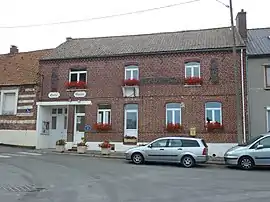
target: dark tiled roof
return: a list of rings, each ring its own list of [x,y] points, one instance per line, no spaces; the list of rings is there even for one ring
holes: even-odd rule
[[[142,54],[160,52],[187,51],[191,51],[211,49],[229,48],[232,47],[232,30],[228,27],[224,27],[222,28],[207,29],[201,30],[197,30],[163,33],[159,33],[139,35],[117,36],[93,38],[81,38],[68,40],[53,50],[49,56],[43,59],[54,59],[77,58],[98,57],[122,55],[137,54]],[[237,46],[244,46],[244,43],[237,32]]]
[[[259,28],[257,29],[249,29],[248,31],[247,50],[247,54],[250,55],[261,55],[270,54],[270,28]]]
[[[37,50],[39,51],[24,52],[12,54],[6,54],[0,55],[0,85],[16,85],[31,84],[35,84],[37,83],[39,68],[39,59],[47,55],[52,50]]]

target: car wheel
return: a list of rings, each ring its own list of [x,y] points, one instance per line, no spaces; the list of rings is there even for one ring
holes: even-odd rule
[[[239,164],[240,168],[246,170],[250,170],[254,167],[254,163],[251,157],[245,156],[243,157],[241,157],[238,164]]]
[[[181,161],[181,164],[186,168],[190,168],[194,166],[195,165],[195,161],[193,157],[189,155],[187,155],[183,157]]]
[[[135,164],[142,164],[144,162],[144,158],[142,154],[138,153],[134,153],[132,156],[132,162]]]

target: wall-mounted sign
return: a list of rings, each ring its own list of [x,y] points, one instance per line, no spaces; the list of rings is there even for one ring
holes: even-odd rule
[[[78,91],[74,92],[74,97],[78,97],[76,98],[81,97],[85,97],[86,96],[86,92],[84,91]]]
[[[84,131],[90,131],[91,130],[91,126],[89,125],[85,125],[84,129],[86,130]]]
[[[48,95],[49,98],[59,98],[60,97],[60,93],[58,92],[50,92]]]

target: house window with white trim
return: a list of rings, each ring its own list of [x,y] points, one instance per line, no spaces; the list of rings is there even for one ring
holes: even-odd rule
[[[18,94],[18,90],[3,90],[1,91],[0,92],[0,114],[3,115],[16,115],[17,113],[17,106]]]
[[[86,83],[87,81],[87,71],[85,70],[77,70],[71,69],[69,75],[69,82],[77,82],[81,81]]]
[[[266,88],[270,88],[270,65],[266,65],[265,68],[265,86]]]
[[[208,102],[206,103],[205,104],[205,121],[208,122],[212,123],[215,122],[222,123],[222,104],[219,102]]]
[[[185,78],[200,77],[198,78],[202,77],[200,75],[200,63],[198,62],[187,62],[189,63],[185,63]]]
[[[98,108],[98,110],[97,123],[104,124],[111,124],[111,106],[109,105],[99,105]]]
[[[132,80],[134,79],[139,80],[139,70],[138,66],[132,65],[130,66],[126,66],[125,69],[125,80],[130,80],[128,79]]]
[[[176,124],[181,124],[181,104],[179,103],[167,103],[166,106],[166,124],[171,124],[169,123]]]

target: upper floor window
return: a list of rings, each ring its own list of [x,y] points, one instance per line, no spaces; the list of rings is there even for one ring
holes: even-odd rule
[[[222,106],[220,102],[209,102],[205,103],[205,116],[206,122],[215,122],[222,123]]]
[[[18,90],[16,89],[14,90],[4,90],[0,91],[0,114],[5,115],[15,115],[17,112],[17,106],[18,94]]]
[[[265,68],[265,86],[266,88],[270,88],[270,65],[266,65]]]
[[[98,110],[97,123],[104,124],[110,124],[111,122],[111,106],[109,105],[99,105],[98,108]]]
[[[188,62],[190,63],[186,63],[185,66],[185,78],[196,77],[200,77],[200,63],[198,62]]]
[[[69,82],[80,82],[78,81],[86,82],[87,80],[87,71],[85,70],[77,70],[71,69],[69,75]]]
[[[173,124],[181,124],[181,107],[180,103],[170,103],[166,104],[166,124],[172,123]]]
[[[132,79],[130,80],[134,79],[139,80],[139,70],[138,66],[132,66],[134,65],[125,67],[125,80]]]

